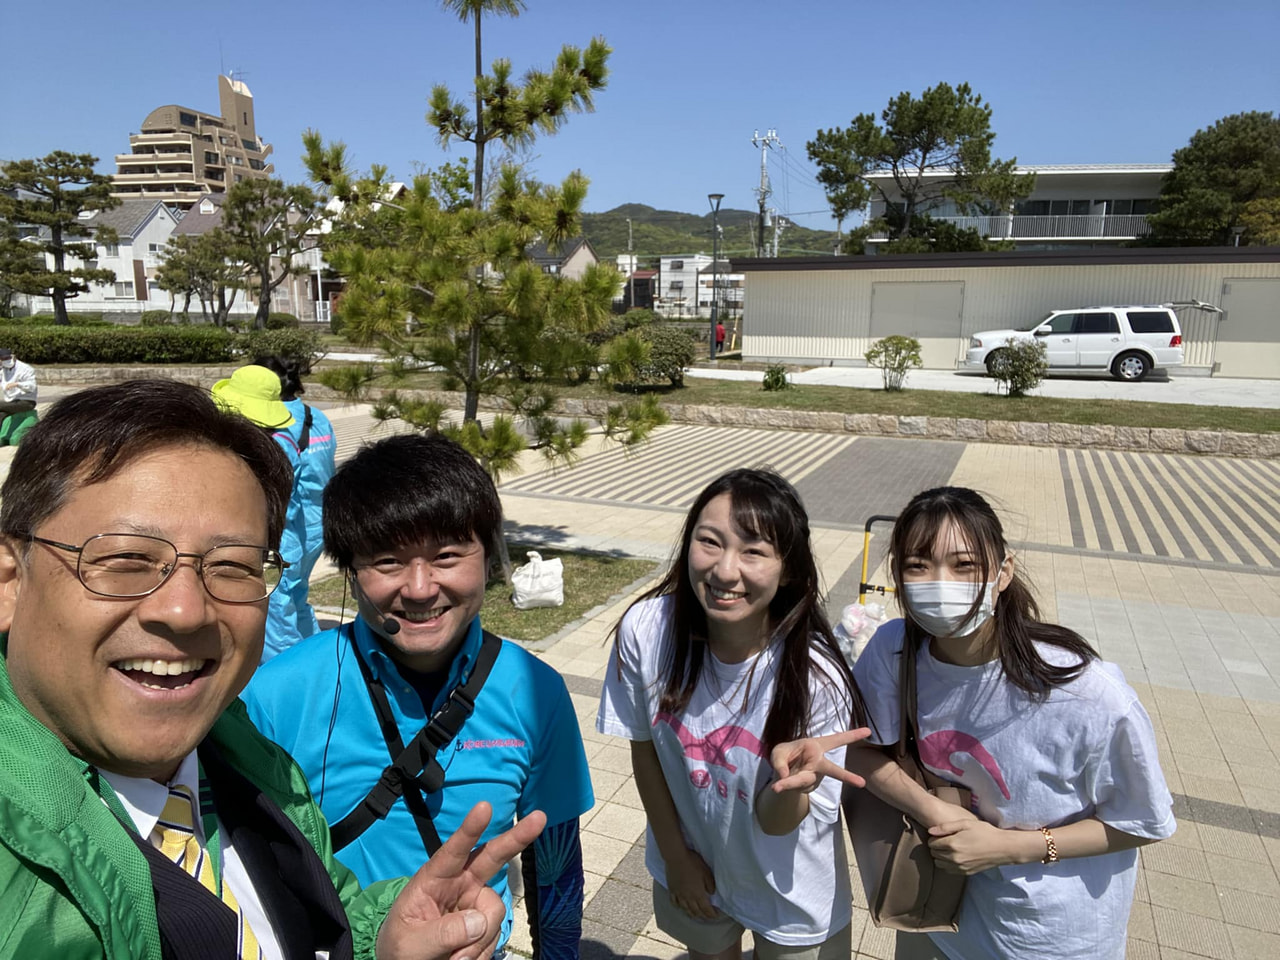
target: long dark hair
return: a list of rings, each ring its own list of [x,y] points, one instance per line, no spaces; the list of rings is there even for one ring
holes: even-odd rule
[[[696,688],[707,656],[707,620],[687,573],[693,532],[705,506],[723,493],[730,496],[733,523],[749,536],[765,540],[774,547],[782,561],[781,582],[769,609],[773,638],[783,638],[774,693],[762,735],[766,749],[807,735],[812,709],[810,672],[819,669],[827,682],[840,685],[848,693],[847,714],[853,726],[865,723],[866,711],[851,671],[838,646],[822,606],[818,569],[811,549],[808,517],[794,488],[778,474],[765,469],[737,469],[721,475],[703,490],[688,511],[676,557],[662,581],[635,602],[667,596],[674,598],[671,622],[672,651],[664,666],[665,678],[659,708],[678,715],[686,708]],[[615,645],[620,624],[614,627]]]
[[[1010,682],[1037,698],[1077,678],[1098,654],[1084,638],[1068,628],[1041,621],[1038,604],[1015,568],[1008,586],[994,597],[994,630],[1003,672]],[[916,494],[897,518],[890,542],[891,574],[900,592],[904,586],[903,563],[910,556],[931,556],[938,534],[950,520],[954,524],[960,540],[976,553],[983,583],[988,583],[997,575],[1008,550],[1001,522],[986,500],[971,489],[944,485]],[[1058,667],[1045,661],[1033,645],[1039,641],[1066,649],[1080,658],[1077,663]],[[915,652],[929,635],[913,619],[902,592],[898,593],[905,616],[907,648]],[[980,592],[969,612],[970,618],[977,613],[983,598]]]

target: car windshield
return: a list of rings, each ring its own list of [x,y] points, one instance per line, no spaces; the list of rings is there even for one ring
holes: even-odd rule
[[[1022,328],[1015,328],[1020,332],[1030,332],[1036,329],[1053,315],[1053,310],[1047,313],[1040,319],[1029,325]]]

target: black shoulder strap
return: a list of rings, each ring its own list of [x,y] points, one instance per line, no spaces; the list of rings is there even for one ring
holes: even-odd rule
[[[446,776],[435,754],[455,738],[474,709],[475,701],[499,654],[502,640],[485,630],[480,650],[466,682],[453,688],[445,702],[407,746],[403,743],[386,693],[355,646],[355,635],[353,626],[350,631],[351,643],[392,761],[366,796],[349,814],[330,828],[331,840],[335,852],[350,844],[377,820],[384,819],[396,801],[402,796],[413,817],[429,857],[441,847],[441,841],[432,821],[425,794],[441,790]]]
[[[309,448],[310,440],[310,436],[313,424],[313,411],[310,406],[304,404],[305,413],[304,418],[303,427],[298,444],[298,450],[300,455],[306,453]]]

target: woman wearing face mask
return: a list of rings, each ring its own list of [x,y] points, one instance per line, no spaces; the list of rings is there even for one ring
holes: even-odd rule
[[[966,488],[942,487],[916,495],[897,519],[890,546],[892,575],[906,616],[879,629],[854,667],[875,731],[870,739],[849,749],[848,767],[865,778],[870,790],[930,828],[932,854],[943,870],[969,875],[955,934],[898,934],[898,958],[1123,958],[1139,847],[1174,833],[1171,798],[1159,766],[1151,722],[1117,666],[1101,661],[1087,641],[1065,627],[1040,621],[1037,604],[1018,575],[999,520],[983,498]],[[915,658],[919,757],[933,773],[973,791],[973,812],[938,801],[905,775],[882,747],[898,743],[899,657],[904,649]]]

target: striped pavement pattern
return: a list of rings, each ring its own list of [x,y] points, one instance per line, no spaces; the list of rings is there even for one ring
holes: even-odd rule
[[[503,492],[639,504],[684,510],[710,480],[733,467],[769,465],[794,484],[850,446],[856,438],[842,435],[684,425],[659,429],[640,449],[626,450],[620,447],[586,457],[571,468],[509,480],[500,485]]]
[[[400,420],[390,420],[380,423],[371,416],[371,404],[362,403],[347,406],[327,408],[323,410],[332,423],[337,440],[336,451],[336,462],[341,463],[351,457],[365,442],[374,442],[388,436],[413,432],[412,428]],[[481,413],[480,420],[485,427],[491,425],[495,413]],[[461,421],[461,411],[449,411],[444,420]]]
[[[1086,549],[1275,569],[1280,567],[1280,464],[1270,461],[1071,449],[1059,449],[1058,455],[1073,546]]]

